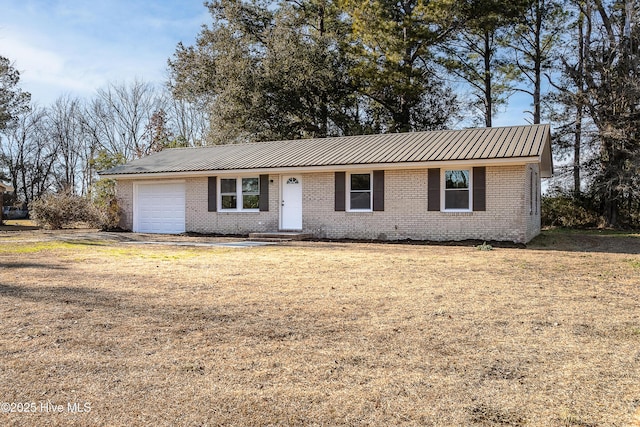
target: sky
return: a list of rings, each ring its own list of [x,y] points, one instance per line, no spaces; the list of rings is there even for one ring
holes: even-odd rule
[[[136,79],[146,82],[161,84],[167,81],[167,60],[174,54],[177,44],[182,41],[186,45],[193,45],[202,25],[211,24],[211,17],[201,0],[0,0],[0,54],[10,59],[21,74],[20,88],[32,94],[32,102],[42,106],[52,105],[60,96],[70,96],[88,99],[94,96],[97,90],[111,83],[131,82]],[[508,108],[494,118],[494,126],[527,124],[530,100],[522,95],[511,97]]]
[[[21,74],[20,88],[32,94],[32,101],[43,106],[51,105],[60,96],[68,95],[89,98],[95,95],[95,91],[113,82],[128,82],[138,79],[146,82],[163,83],[167,80],[167,60],[174,54],[177,44],[182,41],[186,45],[192,45],[203,24],[210,24],[211,18],[201,0],[0,0],[0,54],[10,59]]]

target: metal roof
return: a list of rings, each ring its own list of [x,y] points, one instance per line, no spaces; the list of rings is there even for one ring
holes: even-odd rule
[[[188,172],[200,172],[246,170],[264,170],[359,165],[400,165],[409,167],[417,164],[462,161],[487,161],[501,159],[537,160],[541,164],[542,176],[551,175],[550,125],[527,125],[521,126],[367,135],[221,145],[194,148],[168,149],[101,172],[102,176],[113,176],[145,174],[176,174]]]

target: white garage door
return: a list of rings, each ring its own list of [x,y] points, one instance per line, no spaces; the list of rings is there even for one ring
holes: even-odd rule
[[[134,217],[134,232],[174,234],[185,232],[185,183],[154,183],[152,184],[137,184],[136,203]]]

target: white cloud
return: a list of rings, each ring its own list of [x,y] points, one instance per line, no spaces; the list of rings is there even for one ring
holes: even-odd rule
[[[157,5],[135,0],[113,0],[107,3],[78,0],[53,1],[49,0],[25,0],[18,2],[11,0],[0,0],[0,8],[3,12],[3,20],[11,25],[0,24],[0,54],[15,62],[16,68],[21,71],[21,87],[33,95],[32,99],[41,104],[49,104],[59,96],[67,94],[83,97],[90,97],[100,88],[112,81],[130,81],[136,78],[152,82],[163,82],[166,77],[167,60],[173,53],[178,42],[183,40],[188,44],[192,43],[200,29],[201,24],[208,21],[208,14],[201,2],[187,4],[179,0],[163,2]]]
[[[44,75],[44,74],[60,72],[64,66],[64,59],[58,54],[50,50],[40,48],[21,39],[16,39],[10,36],[3,40],[5,43],[3,49],[3,55],[9,58],[16,63],[18,69],[25,73],[33,75]]]
[[[72,69],[74,58],[69,56],[63,49],[51,48],[52,43],[45,41],[31,35],[25,36],[14,30],[0,35],[3,47],[1,54],[9,58],[21,75],[20,87],[27,92],[31,92],[35,101],[42,104],[48,104],[61,95],[67,93],[75,94],[82,96],[92,93],[97,77],[86,73],[82,73],[80,69]]]

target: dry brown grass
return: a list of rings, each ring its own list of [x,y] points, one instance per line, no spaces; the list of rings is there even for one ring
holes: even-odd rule
[[[303,243],[251,248],[185,247],[124,244],[122,235],[107,234],[38,239],[39,231],[16,238],[16,234],[0,234],[0,358],[0,402],[35,402],[37,412],[0,414],[1,425],[93,425],[116,426],[151,425],[252,425],[619,426],[630,425],[640,404],[640,237],[634,236],[548,233],[527,249],[498,248],[489,252],[467,247],[367,244]],[[90,413],[69,413],[67,402],[90,404]],[[41,412],[48,402],[64,406],[62,414]]]

